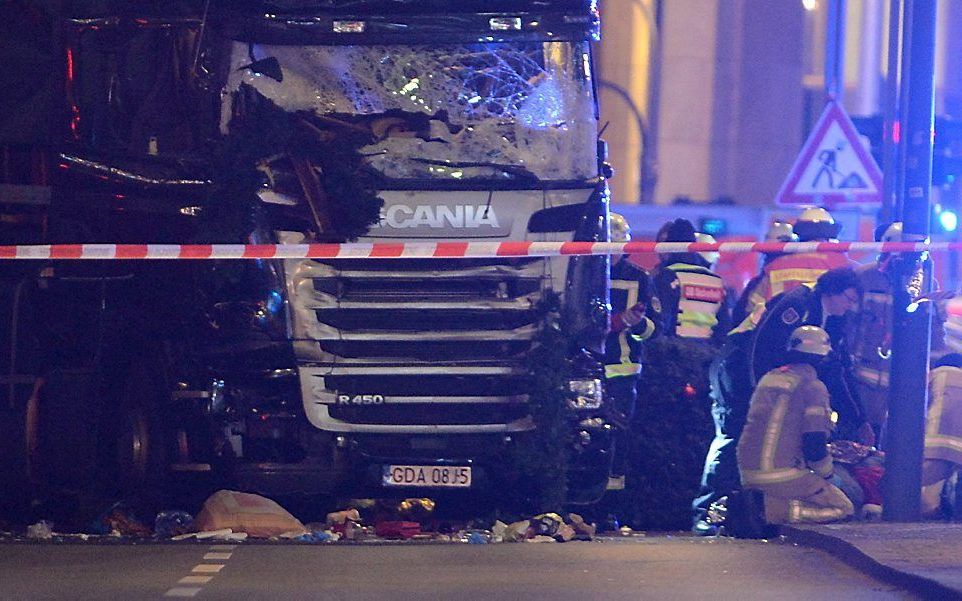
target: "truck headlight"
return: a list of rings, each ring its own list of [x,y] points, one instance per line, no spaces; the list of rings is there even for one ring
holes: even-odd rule
[[[571,394],[567,400],[569,408],[577,410],[593,410],[598,409],[602,406],[603,392],[602,383],[600,379],[570,380],[568,384],[568,389]]]

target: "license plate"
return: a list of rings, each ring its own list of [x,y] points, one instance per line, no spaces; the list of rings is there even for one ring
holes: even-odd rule
[[[472,468],[465,466],[428,466],[406,465],[384,465],[383,486],[411,486],[435,488],[439,487],[448,488],[467,488],[471,486],[472,478]]]

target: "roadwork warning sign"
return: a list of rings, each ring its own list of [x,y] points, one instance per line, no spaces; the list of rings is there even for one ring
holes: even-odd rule
[[[837,206],[848,204],[880,203],[882,198],[882,174],[875,161],[862,142],[856,129],[842,107],[834,102],[829,102],[791,169],[776,198],[776,205],[800,205]]]

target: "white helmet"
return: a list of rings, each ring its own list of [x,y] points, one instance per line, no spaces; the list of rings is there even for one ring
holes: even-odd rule
[[[793,231],[801,242],[823,240],[830,240],[836,238],[841,229],[841,224],[837,224],[831,214],[823,208],[817,207],[810,207],[802,212],[793,226]]]
[[[711,266],[714,266],[717,262],[719,258],[719,253],[716,251],[706,251],[697,253]],[[694,234],[696,243],[702,243],[715,244],[717,241],[712,235],[700,232]]]
[[[798,242],[798,236],[794,233],[792,224],[785,222],[777,221],[773,221],[770,225],[765,237],[765,241],[778,242]]]
[[[810,325],[805,325],[797,328],[792,332],[787,345],[788,351],[795,351],[813,355],[824,356],[828,355],[831,350],[831,343],[830,338],[826,331],[819,327]]]
[[[609,220],[610,238],[611,242],[628,242],[631,240],[630,227],[627,221],[622,215],[613,212],[609,214]]]

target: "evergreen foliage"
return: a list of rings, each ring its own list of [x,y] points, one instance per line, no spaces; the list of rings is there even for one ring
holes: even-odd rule
[[[569,340],[560,327],[559,299],[556,294],[548,294],[538,307],[542,314],[540,331],[526,360],[531,379],[528,404],[536,426],[535,430],[520,436],[512,459],[518,478],[515,487],[520,513],[529,515],[561,510],[567,494],[567,446],[569,442],[569,430],[566,420],[566,388],[570,368],[567,355]]]
[[[660,338],[647,343],[645,367],[638,388],[638,404],[632,427],[626,491],[603,500],[598,513],[613,513],[624,523],[641,530],[688,530],[691,526],[691,504],[698,491],[706,453],[714,433],[708,393],[708,368],[717,351],[713,347],[694,341],[677,338]]]

